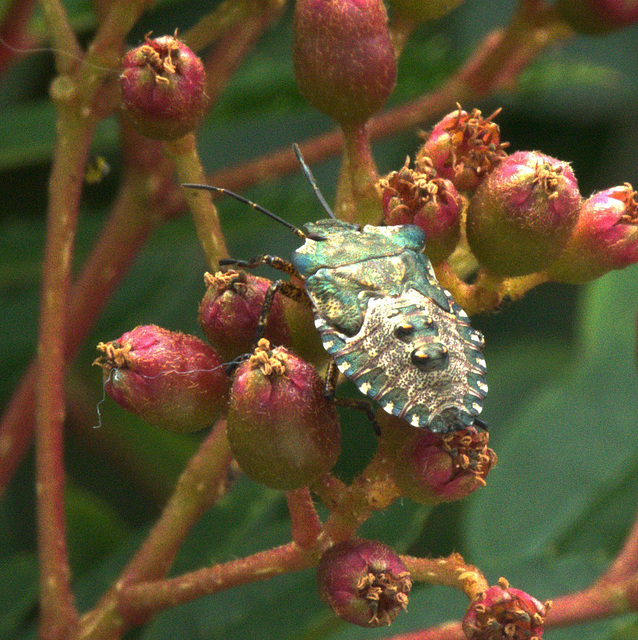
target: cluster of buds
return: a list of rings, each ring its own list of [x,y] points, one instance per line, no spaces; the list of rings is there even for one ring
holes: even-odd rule
[[[499,128],[493,120],[498,111],[484,119],[478,110],[467,113],[459,107],[436,125],[416,156],[414,170],[408,164],[379,181],[386,225],[411,223],[420,226],[426,233],[426,253],[435,264],[447,258],[463,237],[480,265],[498,276],[513,277],[542,273],[546,279],[560,282],[579,283],[594,279],[613,269],[620,269],[638,261],[638,199],[630,184],[609,189],[582,200],[576,178],[569,164],[536,151],[522,151],[506,155],[507,143],[501,143]]]
[[[491,587],[477,597],[471,604],[463,620],[463,630],[468,640],[501,640],[505,638],[513,640],[540,640],[547,612],[552,602],[542,603],[521,590],[511,588],[505,579],[501,578],[496,586]]]

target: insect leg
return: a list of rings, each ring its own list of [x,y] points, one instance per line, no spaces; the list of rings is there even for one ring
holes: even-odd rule
[[[365,400],[358,400],[334,396],[339,375],[339,371],[333,359],[328,363],[325,380],[324,394],[327,399],[331,400],[338,406],[355,409],[364,412],[372,426],[374,431],[377,436],[381,436],[381,429],[375,417],[374,409],[371,403]]]
[[[375,417],[375,412],[371,403],[365,400],[357,400],[349,398],[339,397],[334,397],[334,403],[338,406],[359,410],[365,413],[377,437],[381,435],[381,429]]]
[[[222,259],[219,262],[220,266],[231,266],[248,269],[253,269],[265,264],[294,277],[302,279],[299,273],[291,263],[279,257],[270,255],[262,255],[254,257],[250,260]]]
[[[311,306],[311,302],[303,288],[287,281],[278,280],[270,284],[266,291],[252,346],[255,347],[263,336],[267,326],[268,317],[270,313],[275,296],[278,292],[287,297],[299,303],[307,306]]]
[[[328,399],[334,401],[336,388],[338,380],[339,371],[335,362],[332,358],[329,362],[324,383],[324,396]]]

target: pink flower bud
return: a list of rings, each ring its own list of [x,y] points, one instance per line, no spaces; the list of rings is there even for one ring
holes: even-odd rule
[[[409,159],[403,168],[390,174],[379,183],[382,194],[385,224],[389,226],[395,225],[412,224],[422,227],[426,237],[425,253],[436,264],[450,255],[458,243],[460,235],[460,224],[463,201],[452,182],[438,177],[433,169],[428,165],[424,169],[417,167],[414,171],[408,167]]]
[[[524,275],[546,269],[560,256],[577,221],[581,200],[575,176],[568,164],[537,152],[517,152],[502,161],[481,184],[470,201],[467,214],[467,235],[470,247],[481,264],[495,273],[506,276]]]
[[[620,29],[638,21],[638,1],[634,0],[557,0],[556,8],[560,16],[573,28],[579,32],[591,35],[597,35]]]
[[[400,451],[397,456],[392,476],[402,495],[422,504],[431,505],[461,499],[485,485],[485,478],[497,461],[496,454],[488,447],[489,435],[486,430],[471,427],[448,434],[439,434],[423,431],[413,436]]]
[[[556,282],[582,283],[599,277],[611,270],[624,268],[638,261],[638,196],[629,183],[594,194],[582,203],[577,223],[565,249],[558,260],[547,271]]]
[[[98,344],[97,349],[103,353],[94,363],[104,368],[105,391],[115,402],[153,425],[173,432],[187,432],[200,430],[211,424],[226,404],[229,386],[229,381],[220,357],[210,346],[193,336],[171,331],[152,325],[137,327],[117,340]]]
[[[282,347],[271,349],[268,341],[262,338],[252,357],[240,365],[236,371],[231,393],[228,417],[228,436],[232,451],[239,465],[248,476],[272,488],[288,490],[307,485],[333,467],[340,453],[340,429],[334,403],[324,397],[323,383],[313,367]]]
[[[317,582],[321,598],[335,613],[339,618],[363,627],[377,627],[390,624],[402,610],[406,609],[412,584],[407,569],[393,549],[382,543],[358,539],[352,539],[340,543],[327,550],[320,559],[317,569]]]
[[[396,84],[396,60],[393,46],[387,27],[387,13],[381,0],[298,0],[295,6],[293,55],[295,74],[300,91],[312,105],[345,126],[363,124],[383,105]]]
[[[551,605],[551,601],[542,604],[536,599],[521,590],[510,588],[506,579],[500,578],[498,585],[491,587],[477,597],[470,606],[462,622],[463,630],[468,640],[531,640],[540,640],[547,611]]]
[[[153,39],[147,37],[144,44],[128,52],[123,59],[123,71],[120,77],[121,91],[125,112],[139,132],[148,137],[163,140],[174,140],[193,130],[201,120],[208,101],[205,91],[205,73],[201,60],[183,43],[172,35]]]
[[[473,109],[469,114],[461,109],[459,104],[458,109],[445,116],[434,128],[417,155],[417,163],[422,164],[429,158],[439,177],[450,180],[459,191],[470,191],[476,189],[485,176],[506,157],[505,149],[509,143],[501,143],[499,126],[491,120],[500,112],[500,108],[487,118],[483,118],[479,109]]]
[[[199,318],[202,329],[208,340],[217,350],[224,361],[229,361],[251,350],[263,304],[266,291],[272,283],[267,279],[254,276],[243,271],[229,270],[212,275],[206,272],[204,279],[207,289],[199,308]],[[275,295],[266,326],[265,337],[276,345],[288,345],[290,341],[290,332],[284,312],[285,299],[280,295]]]

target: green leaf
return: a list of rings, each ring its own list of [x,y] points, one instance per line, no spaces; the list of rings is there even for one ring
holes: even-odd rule
[[[79,575],[83,573],[101,559],[127,536],[128,532],[127,528],[117,513],[111,507],[92,492],[79,487],[72,483],[67,483],[65,491],[68,542],[73,575]]]
[[[499,463],[488,479],[488,486],[476,494],[467,513],[466,541],[473,554],[472,560],[493,569],[526,559],[550,556],[567,547],[571,534],[578,531],[578,539],[596,545],[589,550],[610,554],[616,549],[623,532],[635,516],[638,457],[636,426],[638,418],[638,382],[635,369],[635,332],[637,267],[620,272],[613,272],[590,286],[584,296],[580,326],[581,344],[572,369],[556,383],[550,384],[538,395],[531,397],[509,421],[510,434],[503,448],[498,451]],[[617,525],[610,531],[600,527],[614,517]],[[614,507],[606,506],[613,499]]]
[[[19,553],[7,557],[0,560],[0,638],[7,638],[16,632],[27,616],[35,607],[37,603],[38,583],[38,567],[35,555],[26,553]]]

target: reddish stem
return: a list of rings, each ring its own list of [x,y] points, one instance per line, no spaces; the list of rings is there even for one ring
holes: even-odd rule
[[[147,616],[200,597],[241,585],[269,579],[284,574],[314,566],[318,560],[313,556],[302,552],[296,544],[292,543],[265,551],[247,557],[211,567],[204,568],[172,579],[128,586],[120,591],[119,609],[129,620],[136,621],[142,616]]]
[[[218,101],[233,74],[245,57],[252,49],[259,37],[279,14],[284,5],[283,4],[267,12],[254,14],[247,17],[238,25],[229,30],[220,40],[204,61],[206,73],[206,92],[212,105]]]
[[[583,591],[567,595],[557,599],[553,603],[547,617],[547,628],[561,627],[580,622],[589,621],[627,613],[638,610],[638,577],[634,575],[630,578],[613,584],[599,582]]]
[[[440,626],[409,633],[389,636],[385,640],[467,640],[459,622],[453,622],[444,624]]]
[[[50,198],[42,286],[42,295],[35,392],[36,440],[36,482],[38,541],[40,568],[41,637],[45,640],[63,639],[77,625],[77,612],[70,584],[71,580],[66,542],[66,532],[64,508],[64,477],[63,450],[65,346],[64,339],[67,321],[71,263],[79,209],[83,172],[94,127],[91,122],[78,117],[66,105],[59,109],[58,126],[58,137],[50,181]]]
[[[322,530],[321,523],[315,509],[309,489],[305,487],[286,492],[286,498],[291,518],[292,539],[301,549],[307,549],[313,546],[316,542]]]

